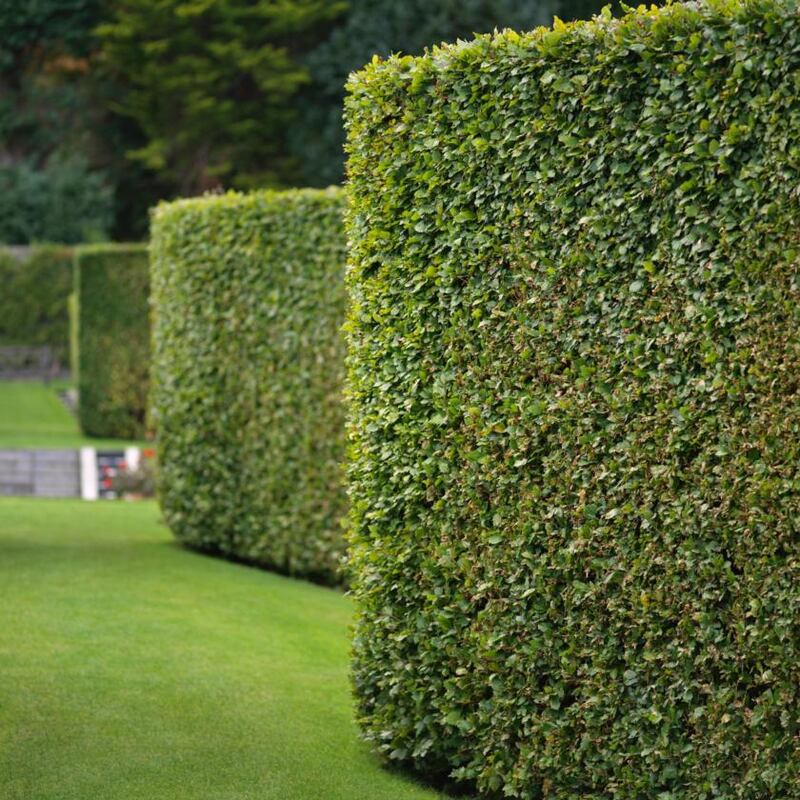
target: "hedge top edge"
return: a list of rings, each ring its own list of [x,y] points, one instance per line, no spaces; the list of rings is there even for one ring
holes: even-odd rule
[[[395,55],[385,58],[376,54],[370,63],[350,74],[347,85],[348,92],[358,93],[380,78],[392,75],[408,80],[412,91],[418,88],[427,71],[443,71],[462,60],[468,60],[489,50],[516,50],[520,53],[534,51],[544,59],[557,60],[563,56],[562,45],[606,39],[614,43],[634,45],[630,49],[645,58],[649,55],[643,44],[657,44],[660,36],[668,36],[677,29],[702,19],[716,19],[722,22],[734,22],[754,10],[767,10],[797,15],[797,0],[706,0],[698,3],[667,2],[664,6],[649,5],[623,6],[625,13],[616,18],[608,5],[592,19],[565,22],[556,16],[552,27],[541,26],[526,32],[518,32],[510,29],[477,35],[473,39],[433,45],[421,55]],[[690,47],[696,48],[699,43],[693,42]]]
[[[104,242],[100,243],[84,244],[71,247],[74,254],[78,257],[94,253],[109,254],[118,253],[122,254],[131,253],[139,253],[147,249],[147,243],[143,242]]]
[[[209,193],[199,196],[161,201],[150,210],[151,218],[160,219],[172,213],[187,210],[199,211],[209,208],[230,207],[228,208],[247,207],[266,202],[284,203],[295,198],[299,200],[323,197],[333,198],[342,194],[342,187],[331,186],[322,189],[304,188],[282,189],[261,189],[247,192],[232,190],[221,193]]]

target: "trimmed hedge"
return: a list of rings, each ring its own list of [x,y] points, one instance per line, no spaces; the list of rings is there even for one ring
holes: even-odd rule
[[[68,352],[68,321],[67,300],[72,286],[72,265],[73,253],[72,248],[54,245],[34,246],[22,261],[4,252],[0,256],[0,345],[48,346],[62,365],[66,367]]]
[[[7,250],[0,249],[0,284],[3,288],[0,298],[0,345],[18,344],[16,330],[7,320],[10,313],[13,313],[17,296],[14,290],[20,267],[18,259]]]
[[[692,800],[800,797],[800,304],[797,179],[800,166],[800,28],[795,3],[766,1],[666,7],[521,35],[509,32],[435,50],[424,57],[377,61],[352,79],[347,105],[352,247],[350,339],[352,558],[358,608],[354,676],[361,725],[386,757],[455,776],[515,798]]]
[[[75,256],[75,306],[78,315],[77,334],[73,342],[73,360],[77,365],[77,381],[79,393],[78,417],[82,429],[87,435],[125,439],[142,439],[146,433],[146,412],[149,389],[150,333],[149,308],[149,273],[147,247],[140,244],[110,244],[77,248]]]
[[[178,539],[193,547],[329,583],[340,581],[343,539],[340,521],[345,512],[345,496],[340,474],[343,457],[344,415],[341,400],[344,348],[340,331],[345,307],[344,272],[343,197],[337,190],[217,195],[160,205],[153,215],[151,248],[154,310],[154,419],[158,434],[161,503],[167,521]]]

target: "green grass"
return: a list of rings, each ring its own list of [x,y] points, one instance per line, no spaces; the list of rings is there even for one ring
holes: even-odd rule
[[[31,381],[0,381],[0,448],[77,448],[83,446],[92,446],[104,448],[119,448],[133,443],[114,440],[96,439],[83,436],[75,419],[60,401],[57,392],[65,387],[64,382],[54,382],[47,385]]]
[[[358,737],[352,718],[347,673],[350,601],[338,592],[185,551],[173,543],[153,503],[56,501],[0,499],[0,797],[4,800],[407,800],[443,797],[401,775],[383,769]]]

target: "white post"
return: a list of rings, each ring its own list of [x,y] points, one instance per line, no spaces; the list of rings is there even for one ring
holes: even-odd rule
[[[138,447],[127,447],[124,452],[127,471],[131,472],[136,471],[140,464],[141,452]]]
[[[94,501],[98,499],[99,489],[96,449],[93,447],[82,447],[80,451],[81,497],[85,500]]]

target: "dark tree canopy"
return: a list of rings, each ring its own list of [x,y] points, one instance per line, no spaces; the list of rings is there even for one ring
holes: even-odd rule
[[[99,10],[99,0],[37,0],[33,2],[21,2],[17,0],[0,0],[0,71],[5,79],[18,72],[24,63],[57,52],[77,56],[86,55],[91,42],[91,30],[97,22]]]
[[[257,0],[253,3],[236,0],[130,0],[114,7],[109,21],[99,28],[104,75],[119,87],[119,97],[113,106],[118,113],[134,120],[144,134],[145,143],[129,155],[168,179],[180,194],[193,194],[222,185],[246,187],[291,181],[291,164],[284,151],[285,130],[294,117],[293,98],[310,77],[299,57],[322,25],[339,15],[344,4],[325,0]]]
[[[88,77],[93,39],[92,31],[99,19],[99,0],[38,0],[34,2],[0,0],[0,193],[0,241],[19,244],[34,241],[74,242],[106,235],[111,219],[110,192],[102,172],[89,163],[92,118]]]

